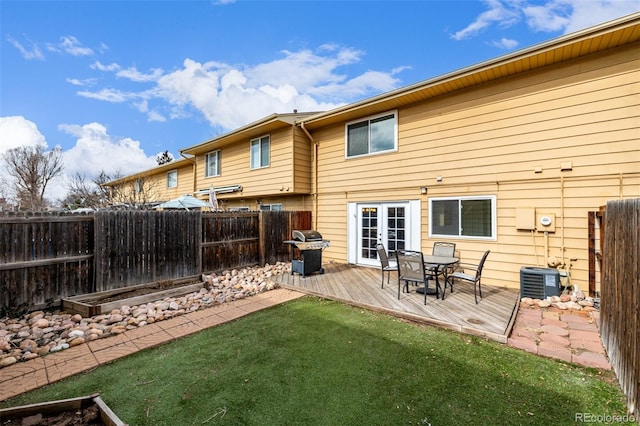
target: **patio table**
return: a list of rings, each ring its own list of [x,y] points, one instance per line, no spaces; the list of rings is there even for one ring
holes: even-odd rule
[[[442,256],[426,255],[422,255],[425,263],[425,266],[435,273],[436,288],[433,290],[423,287],[418,288],[416,292],[423,294],[426,290],[428,295],[436,295],[437,297],[438,288],[440,288],[439,278],[438,277],[441,270],[445,279],[445,286],[446,284],[446,275],[447,267],[451,265],[455,264],[459,262],[459,258],[455,257]],[[443,295],[442,299],[444,299],[445,292],[446,288],[443,291]]]

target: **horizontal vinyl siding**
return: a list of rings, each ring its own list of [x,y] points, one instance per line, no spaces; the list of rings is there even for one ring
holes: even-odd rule
[[[586,291],[588,283],[588,211],[596,211],[609,200],[640,196],[640,59],[634,49],[627,48],[583,60],[575,61],[464,91],[398,110],[399,143],[398,152],[348,159],[344,157],[344,125],[323,128],[313,134],[319,145],[319,190],[318,229],[333,241],[329,256],[344,261],[346,257],[346,203],[353,200],[386,201],[392,197],[422,200],[422,249],[430,252],[428,199],[439,196],[493,195],[497,197],[498,240],[481,242],[464,239],[453,239],[463,261],[477,261],[485,249],[493,250],[487,261],[484,283],[519,288],[519,270],[523,266],[546,266],[547,256],[574,261],[571,272],[574,283]],[[556,231],[548,235],[548,253],[544,253],[545,233],[516,230],[515,213],[518,207],[534,207],[537,213],[553,213],[556,217]],[[572,171],[560,171],[563,162],[572,162]],[[427,195],[420,194],[420,186],[427,186]],[[436,176],[442,176],[442,183],[436,183]]]
[[[221,149],[221,172],[220,176],[204,178],[205,155],[198,156],[198,189],[208,188],[211,184],[215,187],[231,185],[242,185],[243,189],[242,194],[220,194],[220,198],[256,197],[260,196],[280,194],[280,187],[293,187],[293,153],[292,128],[287,128],[270,134],[270,166],[258,169],[250,169],[250,140],[230,146],[226,146]]]
[[[301,129],[296,128],[294,133],[293,154],[294,174],[292,192],[299,193],[310,194],[312,191],[312,176],[313,154],[313,144],[306,136]]]

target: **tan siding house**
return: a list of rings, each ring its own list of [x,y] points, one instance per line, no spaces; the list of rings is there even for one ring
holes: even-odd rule
[[[318,149],[312,178],[317,196],[314,227],[332,242],[323,255],[327,259],[374,266],[378,265],[375,244],[381,240],[390,250],[403,247],[430,252],[434,241],[446,240],[455,242],[462,261],[476,262],[485,250],[491,250],[484,274],[485,283],[518,288],[520,267],[556,265],[570,272],[572,283],[587,291],[589,270],[588,259],[588,216],[612,199],[640,197],[640,14],[633,15],[437,78],[298,121]],[[550,224],[542,225],[542,216],[550,219]]]
[[[217,198],[224,209],[261,209],[312,210],[311,183],[312,145],[302,131],[294,122],[311,114],[293,113],[290,114],[274,114],[229,133],[181,151],[182,156],[195,160],[195,179],[192,192],[206,196],[212,185],[217,194]],[[212,157],[217,163],[217,170],[211,171]]]
[[[382,241],[390,251],[401,247],[430,252],[434,241],[454,241],[462,262],[476,262],[485,250],[491,250],[483,275],[483,283],[519,288],[519,271],[524,266],[556,266],[570,273],[571,283],[586,291],[591,276],[599,276],[597,268],[588,262],[590,243],[597,249],[598,241],[590,241],[588,219],[611,199],[640,198],[640,12],[407,87],[319,114],[274,114],[229,133],[181,151],[178,193],[193,193],[205,199],[212,185],[225,209],[275,208],[313,210],[314,228],[332,242],[323,258],[378,268],[375,244]],[[158,182],[166,179],[168,168],[157,168],[147,172]]]
[[[179,159],[171,162],[112,181],[104,185],[111,188],[113,196],[115,202],[125,204],[148,204],[155,205],[192,192],[193,184],[193,163],[187,159]]]

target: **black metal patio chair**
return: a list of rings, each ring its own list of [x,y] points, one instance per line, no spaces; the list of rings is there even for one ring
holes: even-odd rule
[[[385,271],[387,274],[387,284],[389,284],[390,276],[390,271],[397,271],[397,265],[391,264],[386,250],[383,244],[377,244],[377,251],[379,260],[381,264],[382,284],[381,288],[384,288],[384,279]]]
[[[409,293],[409,283],[420,284],[425,286],[421,289],[424,293],[424,303],[426,306],[427,295],[430,294],[429,290],[428,281],[434,279],[435,275],[431,274],[426,267],[422,253],[418,251],[404,250],[397,250],[396,255],[398,270],[398,299],[400,299],[401,287],[402,280],[405,283],[403,287],[405,292]],[[435,293],[437,299],[440,290],[436,284]]]
[[[453,281],[456,279],[471,283],[474,285],[474,293],[475,303],[478,304],[478,300],[477,295],[479,294],[482,299],[481,284],[481,277],[484,264],[491,250],[487,250],[483,255],[480,261],[477,265],[462,263],[460,265],[461,271],[456,271],[447,275],[444,287],[445,292],[446,290],[446,286],[449,285],[452,293],[453,291]],[[475,270],[474,274],[467,273],[468,270]]]

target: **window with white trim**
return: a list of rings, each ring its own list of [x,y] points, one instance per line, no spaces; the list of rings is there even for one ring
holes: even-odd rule
[[[167,187],[170,188],[174,188],[178,186],[178,174],[177,170],[172,170],[168,172],[167,173]]]
[[[283,210],[283,206],[282,203],[276,203],[274,204],[261,204],[260,206],[260,210],[265,211],[281,211]]]
[[[220,175],[220,162],[221,154],[220,150],[207,153],[205,157],[205,177],[212,177]]]
[[[388,152],[397,150],[397,111],[392,112],[379,115],[363,120],[352,122],[346,124],[346,157],[348,158],[374,154]]]
[[[470,196],[463,197],[429,198],[429,236],[458,237],[477,239],[496,239],[496,196]]]
[[[251,165],[251,169],[256,169],[270,166],[270,137],[271,136],[267,135],[251,140],[250,147]]]

